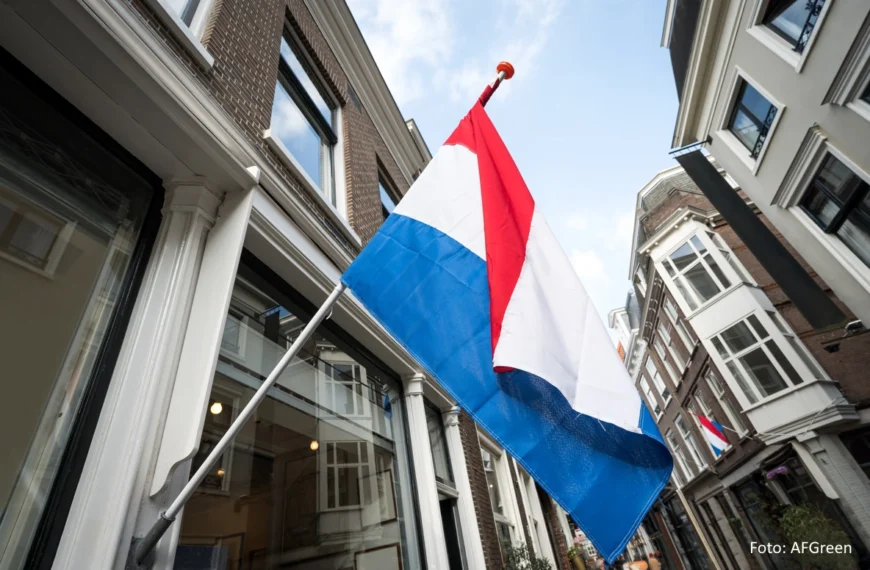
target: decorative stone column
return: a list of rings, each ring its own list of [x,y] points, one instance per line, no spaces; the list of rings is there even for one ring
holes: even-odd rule
[[[445,430],[445,436],[455,484],[459,496],[457,501],[461,528],[467,563],[469,570],[486,570],[485,559],[474,507],[459,425],[460,408],[455,406],[443,414]]]
[[[449,568],[445,538],[441,516],[434,464],[426,419],[423,392],[424,375],[418,373],[404,378],[405,384],[405,399],[410,439],[410,445],[413,457],[421,524],[427,567],[432,570]]]
[[[105,400],[78,488],[54,562],[55,569],[116,568],[124,566],[135,520],[141,507],[147,479],[160,439],[161,429],[173,387],[209,232],[213,229],[223,197],[204,178],[167,182],[163,218]]]

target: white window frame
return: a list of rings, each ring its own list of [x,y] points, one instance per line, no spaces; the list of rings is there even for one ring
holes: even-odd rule
[[[731,428],[742,438],[748,431],[738,411],[736,410],[728,399],[724,382],[712,368],[706,371],[704,378],[711,392],[716,399],[728,419]]]
[[[675,467],[673,470],[672,475],[679,489],[694,478],[689,476],[690,472],[683,456],[681,448],[675,432],[671,428],[665,432],[664,436],[673,457],[676,461]]]
[[[739,282],[755,285],[755,281],[742,263],[727,244],[720,234],[708,228],[704,233],[707,239],[703,240],[713,244],[715,249],[726,262],[725,266],[731,269],[732,278],[737,277],[736,282],[741,283]]]
[[[668,354],[676,366],[681,375],[677,377],[677,385],[689,361],[688,358],[684,358],[679,352],[678,348],[674,345],[674,339],[671,331],[677,328],[673,326],[669,328],[664,322],[660,319],[657,325],[657,337],[665,344]],[[686,350],[691,352],[688,344],[683,343]]]
[[[663,402],[663,406],[665,409],[672,399],[672,395],[666,385],[657,367],[648,353],[644,366],[644,367]]]
[[[709,341],[711,345],[709,352],[719,370],[728,375],[732,389],[745,410],[759,406],[774,399],[781,397],[799,387],[826,377],[816,378],[814,371],[807,366],[802,356],[798,354],[766,311],[758,310],[744,315],[710,337]],[[764,395],[751,376],[745,369],[740,357],[755,350],[760,348],[778,373],[786,386],[770,395]],[[745,324],[754,340],[753,344],[736,353],[719,337],[722,333],[741,322]],[[772,340],[802,381],[796,384],[768,348],[765,343]],[[737,367],[745,379],[754,401],[746,393],[729,367],[729,362]],[[768,336],[761,339],[758,333],[749,321],[749,316],[755,316]],[[728,355],[726,359],[721,356],[712,339],[716,337]],[[824,373],[820,366],[819,372]]]
[[[798,73],[800,73],[810,53],[830,7],[834,0],[825,0],[812,32],[802,53],[796,52],[790,44],[762,22],[772,0],[757,0],[753,17],[749,20],[748,33],[756,39],[772,52],[782,59]]]
[[[691,424],[686,422],[682,413],[678,413],[674,420],[674,424],[681,436],[685,444],[691,458],[698,468],[698,475],[708,467],[708,462],[691,429]]]
[[[639,382],[640,386],[649,408],[656,420],[660,419],[663,413],[663,408],[659,404],[658,400],[654,394],[649,382],[643,374],[641,374]]]
[[[10,193],[12,198],[4,198],[4,192],[0,192],[0,201],[14,214],[22,207],[27,211],[22,216],[26,218],[37,218],[36,223],[40,222],[39,218],[44,218],[51,222],[57,222],[59,229],[54,235],[54,240],[45,258],[45,267],[40,267],[5,251],[0,250],[0,258],[48,279],[54,279],[54,275],[66,249],[76,230],[77,223],[58,213],[53,209],[30,199],[12,187]]]
[[[326,393],[323,401],[329,402],[331,413],[338,414],[344,417],[353,418],[366,418],[371,417],[371,402],[367,392],[370,388],[365,368],[348,357],[336,357],[332,355],[328,358],[321,356],[318,360],[318,367],[324,379],[323,387]],[[344,414],[338,410],[336,395],[335,391],[342,388],[351,390],[354,414]],[[353,379],[349,381],[336,379],[332,377],[326,367],[332,367],[336,365],[350,366],[354,374]],[[355,392],[358,385],[361,393]]]
[[[870,87],[870,21],[865,20],[864,24],[853,42],[849,51],[843,59],[838,72],[835,76],[822,104],[831,103],[849,108],[865,120],[870,122],[870,104],[859,97]]]
[[[319,478],[322,491],[321,498],[321,512],[330,512],[360,510],[365,506],[362,489],[358,489],[359,497],[359,503],[354,505],[340,505],[338,488],[339,480],[338,474],[341,469],[350,469],[356,466],[357,474],[357,482],[363,481],[372,485],[374,472],[374,460],[372,447],[368,442],[360,440],[331,440],[325,442],[321,442],[318,455],[320,459],[320,471]],[[357,453],[359,461],[351,463],[330,463],[327,453],[331,446],[337,459],[337,445],[350,443],[357,444]],[[335,507],[328,507],[328,470],[334,470],[333,482],[335,487]],[[368,461],[363,462],[361,456],[361,450],[365,446]],[[363,479],[363,466],[369,469],[368,479]],[[374,493],[374,489],[370,489],[370,493]]]
[[[493,468],[499,488],[499,497],[501,501],[503,513],[497,513],[494,507],[492,511],[495,522],[508,525],[512,544],[516,543],[520,534],[517,522],[521,520],[514,488],[507,461],[507,454],[496,443],[483,433],[478,432],[480,447],[489,453],[494,463]]]
[[[676,304],[668,297],[665,296],[663,306],[667,315],[678,335],[681,339],[690,356],[698,342],[693,341],[691,335],[686,327],[685,321],[681,318]]]
[[[780,121],[786,109],[785,105],[780,102],[742,70],[739,66],[735,66],[727,92],[728,96],[718,125],[718,129],[716,133],[729,149],[746,167],[755,176],[762,163]],[[770,103],[777,108],[777,113],[769,129],[764,142],[757,158],[752,158],[751,153],[730,130],[729,122],[740,91],[741,81],[749,84]]]
[[[184,23],[181,18],[169,4],[167,0],[143,0],[173,36],[204,70],[209,71],[214,65],[214,59],[200,42],[209,19],[215,0],[201,0],[190,26]]]
[[[668,288],[675,298],[688,309],[685,313],[690,316],[704,309],[715,302],[728,292],[744,281],[736,274],[733,265],[724,258],[718,244],[714,243],[706,233],[700,230],[692,233],[669,250],[660,260],[662,277],[672,286]],[[719,292],[714,295],[704,302],[696,295],[684,277],[686,273],[699,264],[704,268],[707,274],[719,288]],[[682,270],[678,270],[670,258],[676,251],[687,244],[698,257]],[[730,283],[726,286],[712,270],[704,257],[708,252]],[[696,237],[706,249],[703,254],[691,240]]]
[[[520,492],[524,504],[533,545],[536,553],[543,556],[555,567],[557,563],[553,553],[548,534],[548,530],[534,480],[519,464],[513,457],[514,469],[518,475]]]
[[[643,267],[638,267],[636,274],[636,282],[641,295],[646,297],[647,285],[647,281],[643,271]]]
[[[692,396],[691,402],[688,407],[694,423],[698,429],[700,433],[704,434],[704,428],[697,416],[697,410],[700,410],[704,416],[712,421],[717,421],[713,412],[705,403],[702,391],[698,388]],[[714,456],[714,461],[720,461],[724,456],[724,452],[732,448],[731,444],[726,440],[726,444],[718,458]],[[703,439],[709,446],[705,436]]]
[[[232,319],[237,322],[238,338],[238,345],[236,351],[224,345],[222,336],[220,350],[221,354],[225,354],[238,359],[244,362],[245,357],[248,333],[249,329],[249,318],[241,311],[231,306],[228,308],[226,320]],[[226,334],[226,323],[222,335]]]

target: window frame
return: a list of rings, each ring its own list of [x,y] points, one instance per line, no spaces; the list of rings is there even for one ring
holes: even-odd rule
[[[732,390],[738,398],[744,410],[754,408],[786,394],[795,389],[825,378],[816,378],[803,360],[770,317],[766,311],[758,310],[745,314],[708,338],[711,344],[710,355],[716,362],[719,369],[727,373],[733,383]],[[786,386],[767,395],[762,392],[755,379],[747,370],[740,358],[760,349]],[[753,339],[753,343],[735,352],[722,338],[722,334],[741,323],[745,325]],[[800,381],[796,382],[782,365],[782,361],[770,352],[767,342],[773,342],[785,361],[793,370]],[[754,316],[767,335],[763,338],[749,319]],[[735,365],[751,394],[747,394],[743,387],[744,382],[736,376],[729,364]],[[727,352],[727,358],[720,354],[719,345]]]
[[[673,332],[676,328],[673,324],[667,325],[660,317],[656,327],[656,333],[657,337],[664,345],[670,358],[676,366],[679,373],[676,384],[681,380],[682,376],[690,361],[691,351],[688,345],[683,344],[684,348],[689,354],[689,356],[683,357],[675,343]],[[678,332],[676,337],[682,338]]]
[[[397,200],[395,196],[399,195],[392,184],[388,182],[389,178],[379,166],[378,173],[379,196],[382,212],[384,215],[384,222],[393,211],[388,211],[384,203],[384,194],[391,201],[393,210],[398,206],[401,198]]]
[[[320,136],[321,152],[321,184],[316,183],[308,172],[297,160],[279,137],[272,132],[272,110],[270,110],[270,126],[264,135],[279,155],[289,160],[292,167],[331,208],[337,209],[339,191],[337,178],[337,164],[341,149],[341,142],[338,135],[340,131],[340,106],[334,94],[326,86],[326,82],[317,69],[314,61],[290,26],[285,20],[281,36],[303,68],[307,78],[318,92],[331,112],[332,126],[328,123],[305,88],[302,80],[298,78],[279,51],[276,81],[276,89],[282,89],[311,127]]]
[[[705,396],[702,390],[698,387],[692,395],[688,406],[687,407],[695,425],[699,433],[703,433],[704,428],[697,416],[699,410],[703,413],[701,414],[712,421],[716,421],[721,424],[717,419],[711,408],[707,404],[705,400]],[[717,462],[723,458],[726,452],[732,448],[732,446],[726,435],[726,445],[718,457],[714,457],[714,462]],[[704,436],[702,439],[709,445],[709,443]]]
[[[351,418],[372,418],[372,404],[366,392],[372,390],[372,386],[368,382],[365,368],[360,364],[349,357],[343,358],[324,358],[322,354],[318,360],[318,367],[324,378],[323,386],[326,393],[324,399],[328,400],[334,413],[339,414],[336,391],[342,387],[349,389],[353,397],[354,414],[340,414],[344,417]],[[327,366],[337,371],[336,366],[350,366],[355,376],[350,380],[340,380],[330,375]]]
[[[666,408],[673,398],[671,393],[650,354],[647,355],[644,365],[645,372],[652,382],[662,400],[663,405],[663,409]],[[652,370],[649,369],[651,365]]]
[[[736,98],[732,104],[727,123],[728,131],[732,133],[738,141],[750,151],[750,158],[757,160],[765,143],[772,124],[775,119],[778,112],[778,107],[765,98],[765,101],[770,105],[764,118],[757,117],[751,109],[743,103],[746,92],[750,87],[758,93],[757,89],[747,81],[743,80],[739,82]],[[734,125],[739,111],[753,123],[758,130],[758,135],[752,147],[746,146],[745,142],[734,134]]]
[[[427,417],[427,434],[430,433],[428,429],[428,421],[430,418],[436,421],[444,448],[444,453],[446,460],[447,468],[450,479],[446,480],[438,476],[438,471],[436,467],[434,453],[433,454],[433,472],[436,482],[456,490],[455,476],[447,442],[446,431],[444,426],[443,415],[442,411],[436,406],[424,398],[424,413]],[[430,445],[433,447],[430,436]]]
[[[753,175],[757,174],[772,140],[779,123],[786,110],[786,106],[773,97],[738,66],[735,66],[731,81],[727,102],[723,109],[721,120],[717,134],[735,155],[740,159]],[[750,85],[773,106],[778,109],[767,131],[757,157],[751,157],[752,149],[748,149],[731,131],[730,128],[735,111],[736,105],[741,93],[741,88],[744,83]]]
[[[183,14],[178,14],[174,8],[168,4],[168,0],[143,0],[175,39],[193,58],[196,63],[205,71],[209,71],[214,65],[214,58],[204,47],[201,40],[207,26],[215,0],[199,0],[190,24],[184,23]]]
[[[715,399],[716,399],[728,420],[731,428],[741,437],[745,436],[748,431],[745,424],[739,414],[740,412],[734,409],[728,397],[724,382],[712,368],[708,368],[703,377]]]
[[[664,412],[664,410],[658,401],[649,382],[645,376],[641,373],[639,383],[643,394],[642,395],[646,400],[649,407],[653,408],[652,411],[653,415],[656,420],[660,419]],[[651,401],[654,405],[649,405]]]
[[[699,341],[693,339],[689,330],[687,329],[685,320],[681,316],[676,303],[670,297],[665,296],[663,304],[663,308],[672,325],[672,329],[676,331],[690,357]]]
[[[663,277],[669,280],[673,285],[672,294],[678,303],[682,302],[690,310],[686,313],[691,315],[716,302],[721,296],[742,281],[734,279],[733,268],[726,260],[720,259],[721,251],[703,231],[695,231],[677,244],[664,255],[659,262],[661,264]],[[693,286],[689,284],[686,274],[700,265],[720,291],[704,301],[695,293]],[[673,263],[672,256],[685,245],[689,246],[696,258],[681,270]],[[708,261],[704,259],[708,254],[730,282],[726,285],[710,266]],[[697,238],[705,248],[702,253],[693,242],[693,238]]]
[[[697,441],[691,427],[694,424],[686,421],[681,411],[674,419],[674,424],[684,443],[689,453],[690,458],[692,459],[698,469],[698,471],[693,478],[701,474],[704,470],[708,468],[709,463]]]
[[[520,531],[517,525],[518,517],[517,499],[514,494],[514,488],[512,478],[509,472],[508,457],[505,451],[492,441],[484,434],[477,432],[481,451],[486,451],[492,457],[493,470],[498,486],[499,496],[503,513],[497,513],[493,505],[492,512],[496,525],[504,525],[508,527],[511,543],[515,541]],[[502,543],[499,539],[500,551]],[[484,472],[486,471],[484,463]]]
[[[789,36],[769,23],[769,12],[773,0],[758,0],[755,7],[755,12],[749,23],[748,33],[795,70],[796,73],[801,73],[827,15],[833,0],[821,0],[821,5],[815,21],[805,42],[802,50],[796,50],[800,40],[793,41]]]
[[[672,456],[675,460],[674,468],[672,474],[678,487],[681,488],[693,479],[695,476],[689,477],[688,475],[690,472],[682,454],[682,449],[677,440],[677,434],[673,429],[669,429],[664,433],[664,438],[670,448]]]

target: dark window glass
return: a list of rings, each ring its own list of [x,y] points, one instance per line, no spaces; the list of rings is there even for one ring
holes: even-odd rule
[[[833,155],[828,155],[801,201],[801,206],[825,232],[834,234],[866,264],[870,267],[870,186]]]
[[[432,450],[436,479],[443,483],[453,483],[453,479],[447,446],[441,412],[432,406],[427,405],[425,409],[429,439]]]
[[[384,221],[392,213],[396,205],[396,201],[392,198],[392,194],[387,188],[380,176],[378,182],[380,199]]]
[[[846,447],[852,455],[855,460],[867,476],[870,477],[870,429],[864,429],[840,435]]]
[[[757,158],[763,145],[770,127],[777,113],[777,108],[765,98],[751,85],[747,81],[742,81],[729,126],[731,131],[746,148],[750,150],[750,154],[753,158]]]
[[[763,21],[768,27],[793,46],[794,51],[802,54],[814,29],[825,0],[773,0],[770,5]]]
[[[699,570],[707,570],[712,567],[699,538],[684,508],[682,502],[677,498],[669,500],[666,504],[669,517],[691,568]]]

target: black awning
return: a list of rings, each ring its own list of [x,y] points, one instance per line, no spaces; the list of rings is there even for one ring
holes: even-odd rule
[[[701,4],[701,0],[677,0],[672,23],[670,41],[668,45],[678,97],[680,101],[685,81]]]

